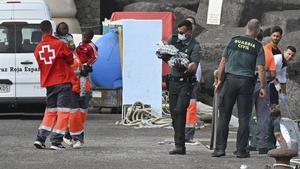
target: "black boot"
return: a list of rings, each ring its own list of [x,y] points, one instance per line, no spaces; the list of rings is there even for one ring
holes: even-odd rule
[[[259,154],[267,154],[268,152],[268,148],[259,148],[258,152],[259,150]]]
[[[225,150],[217,150],[215,149],[213,153],[210,155],[213,157],[218,157],[225,156],[226,155]]]
[[[177,154],[181,155],[185,155],[186,154],[186,150],[185,146],[181,146],[175,145],[175,149],[174,149],[168,153],[171,155],[175,155]]]
[[[236,154],[235,154],[237,158],[249,158],[250,157],[250,153],[248,151],[238,152],[238,150]]]

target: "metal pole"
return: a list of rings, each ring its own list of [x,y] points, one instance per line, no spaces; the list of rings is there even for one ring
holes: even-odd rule
[[[211,137],[210,148],[211,150],[215,148],[216,146],[216,139],[217,127],[219,115],[218,104],[220,103],[218,103],[219,101],[218,94],[215,89],[214,93],[213,104],[213,111],[212,126]]]

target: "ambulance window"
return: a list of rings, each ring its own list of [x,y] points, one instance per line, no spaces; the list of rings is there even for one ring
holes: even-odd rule
[[[8,28],[5,26],[0,25],[0,53],[11,53],[7,50],[9,50],[8,33]]]
[[[39,25],[35,24],[33,26],[33,24],[31,25],[17,25],[17,30],[16,34],[17,36],[19,32],[21,38],[17,39],[17,44],[18,42],[20,46],[19,51],[17,48],[18,53],[30,53],[34,52],[36,45],[41,41],[42,35],[39,29]]]

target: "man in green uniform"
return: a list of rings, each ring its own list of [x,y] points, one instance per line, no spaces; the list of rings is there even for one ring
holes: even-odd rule
[[[212,153],[212,157],[218,157],[225,156],[225,151],[227,144],[228,132],[230,119],[232,114],[232,110],[236,100],[237,102],[239,125],[238,129],[236,146],[237,150],[236,156],[239,158],[245,158],[250,157],[249,151],[247,150],[249,137],[249,122],[252,109],[252,103],[254,86],[256,81],[255,74],[256,66],[257,68],[260,81],[260,86],[259,97],[265,97],[265,88],[266,86],[264,64],[265,66],[265,58],[262,44],[255,39],[260,29],[260,22],[256,19],[252,19],[247,23],[246,30],[246,35],[232,38],[228,45],[225,49],[220,62],[218,70],[218,82],[216,86],[216,91],[220,92],[219,97],[219,111],[220,113],[217,130],[216,145],[215,151]]]
[[[195,72],[197,68],[198,64],[200,60],[200,46],[198,42],[192,37],[192,24],[190,21],[184,20],[178,26],[177,30],[178,34],[173,36],[169,39],[168,44],[174,46],[181,52],[187,55],[187,59],[177,58],[171,65],[171,72],[169,86],[169,98],[170,108],[174,132],[175,149],[174,149],[168,153],[172,155],[175,154],[186,154],[185,141],[185,132],[186,112],[189,105],[190,97],[193,87],[192,85],[195,81]],[[169,58],[163,58],[164,62],[169,60]],[[188,60],[188,63],[185,62]]]

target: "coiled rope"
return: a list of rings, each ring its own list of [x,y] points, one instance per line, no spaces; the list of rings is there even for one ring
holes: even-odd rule
[[[119,124],[127,126],[138,126],[135,128],[158,128],[167,127],[171,126],[172,122],[171,118],[169,117],[160,117],[150,112],[153,110],[149,107],[147,107],[141,102],[135,102],[135,103],[128,107],[125,115],[121,121],[122,122],[118,122],[115,124]]]
[[[135,128],[155,128],[172,127],[172,122],[171,115],[169,107],[169,103],[168,92],[164,90],[162,97],[162,109],[163,117],[157,116],[156,114],[150,107],[139,101],[136,102],[131,105],[123,112],[124,114],[121,121],[117,121],[116,124],[120,124],[126,126],[135,126]],[[212,112],[212,107],[208,105],[206,105],[198,101],[198,105],[200,108],[201,113],[197,112],[197,118],[200,119],[204,117],[206,117],[211,118]]]

